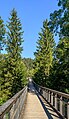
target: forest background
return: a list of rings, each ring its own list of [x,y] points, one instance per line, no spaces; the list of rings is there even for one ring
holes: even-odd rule
[[[24,31],[23,31],[21,22],[20,18],[19,18],[16,10],[14,9],[11,11],[10,16],[6,24],[5,25],[1,16],[0,19],[0,104],[4,104],[3,103],[14,95],[24,87],[27,83],[27,79],[28,77],[32,77],[34,81],[40,85],[51,88],[57,90],[67,93],[69,93],[69,50],[69,1],[67,0],[58,0],[58,5],[59,9],[50,14],[50,20],[45,19],[43,22],[43,26],[41,29],[41,30],[38,35],[39,35],[37,42],[37,44],[35,54],[34,52],[35,57],[34,59],[28,58],[23,58],[22,59],[21,54],[23,50],[23,41],[24,43],[23,37]],[[59,41],[57,45],[55,44],[54,35],[58,35],[59,37]],[[6,53],[2,54],[3,50],[6,50]]]

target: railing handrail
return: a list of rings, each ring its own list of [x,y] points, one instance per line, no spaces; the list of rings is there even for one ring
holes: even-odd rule
[[[27,87],[26,85],[23,89],[16,94],[10,99],[1,106],[0,107],[0,116],[3,115],[8,112],[9,109],[10,111],[11,106],[12,108],[13,103],[17,101],[18,97],[22,94]]]
[[[56,93],[59,95],[69,99],[69,94],[64,93],[59,91],[54,90],[49,88],[43,87],[37,84],[33,81],[36,85],[45,90],[47,90],[51,92]]]
[[[36,89],[43,97],[52,107],[54,109],[55,109],[58,114],[64,119],[69,119],[69,94],[67,94],[57,91],[44,87],[41,86],[37,84],[33,81],[34,85]]]

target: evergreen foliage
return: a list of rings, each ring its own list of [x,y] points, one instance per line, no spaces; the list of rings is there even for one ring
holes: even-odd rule
[[[54,49],[55,43],[53,38],[53,34],[51,33],[49,28],[48,25],[48,21],[47,20],[43,22],[43,28],[41,29],[41,33],[39,33],[39,40],[37,42],[37,49],[35,53],[35,61],[34,65],[35,71],[35,75],[34,73],[35,79],[34,80],[38,79],[37,82],[44,86],[48,86],[49,84],[49,80],[48,79],[50,74],[50,70],[52,66],[53,58]]]
[[[3,44],[4,46],[3,42],[4,44],[4,38],[6,30],[5,29],[4,22],[1,17],[0,15],[0,54],[2,49],[3,51]]]
[[[59,33],[59,35],[62,39],[65,35],[65,37],[69,37],[69,0],[58,0],[59,1],[58,4],[59,8],[60,6],[59,10],[55,10],[53,14],[52,12],[50,15],[50,22],[49,23],[51,30],[55,32],[55,33]]]
[[[59,10],[55,10],[53,14],[52,12],[50,15],[49,27],[48,28],[52,31],[50,32],[55,33],[55,35],[59,34],[59,41],[55,49],[54,48],[53,46],[52,49],[50,53],[49,53],[50,49],[46,43],[45,47],[44,49],[44,41],[41,39],[43,39],[45,35],[44,36],[44,31],[42,28],[43,35],[42,33],[38,34],[40,35],[39,39],[37,43],[38,44],[36,53],[35,54],[35,61],[34,65],[35,71],[34,80],[41,85],[46,86],[53,89],[61,91],[67,93],[69,93],[69,1],[67,0],[58,0],[58,6],[60,7]],[[48,31],[47,33],[48,37],[48,38],[46,39],[50,39],[49,36],[50,36]],[[54,54],[52,58],[52,54],[53,52]],[[43,27],[45,28],[44,25]],[[50,54],[51,52],[51,55],[48,54]],[[47,40],[49,41],[51,40]],[[45,49],[45,52],[44,50]]]
[[[53,64],[53,68],[51,73],[51,77],[50,77],[52,80],[52,86],[53,88],[58,90],[61,91],[68,93],[69,93],[69,81],[68,77],[69,79],[69,75],[68,71],[69,73],[69,67],[68,69],[69,65],[69,1],[67,0],[59,0],[58,5],[60,8],[58,11],[54,11],[54,13],[50,14],[50,20],[49,25],[52,31],[54,31],[54,32],[59,34],[59,40],[58,44],[56,48],[55,56],[56,56]]]
[[[0,65],[0,104],[4,103],[4,102],[10,98],[19,91],[27,84],[27,80],[26,80],[27,78],[26,73],[27,71],[25,70],[27,70],[25,65],[22,60],[21,55],[21,53],[23,49],[22,45],[23,41],[22,35],[23,36],[22,26],[20,20],[17,15],[17,13],[15,9],[13,9],[11,13],[11,15],[9,19],[9,22],[7,22],[7,31],[8,29],[7,33],[6,44],[6,49],[7,53],[6,55],[0,54],[0,62],[1,60]],[[1,37],[1,42],[3,39],[4,33],[3,35],[2,30],[0,31]]]
[[[33,68],[33,64],[34,60],[30,58],[23,58],[23,61],[27,68],[27,69],[31,70]]]
[[[27,84],[27,80],[25,80],[29,77],[33,77],[34,81],[39,84],[43,86],[44,86],[57,90],[67,93],[69,93],[69,0],[58,0],[58,2],[59,10],[55,10],[54,12],[50,14],[50,19],[49,23],[46,19],[43,23],[43,28],[41,28],[41,32],[39,34],[39,38],[37,42],[36,52],[34,53],[35,57],[34,61],[30,58],[21,58],[21,54],[23,49],[22,44],[24,40],[23,39],[23,34],[21,22],[19,18],[18,17],[16,10],[14,8],[11,12],[10,17],[6,25],[7,29],[5,27],[4,22],[0,16],[0,105],[1,105],[19,91]],[[55,44],[53,36],[54,33],[59,35],[59,41],[56,47],[55,48]],[[5,47],[6,47],[7,54],[2,54],[1,50],[3,50],[3,46],[6,45]],[[6,32],[7,38],[5,35]]]
[[[20,56],[23,49],[21,45],[22,45],[23,40],[22,35],[23,35],[22,26],[20,20],[17,15],[17,13],[15,9],[13,9],[11,13],[11,17],[9,18],[9,22],[7,22],[7,26],[8,30],[7,35],[8,33],[7,38],[7,42],[6,40],[7,44],[7,48],[6,49],[10,57],[16,59],[17,60],[22,56]]]
[[[8,67],[9,72],[12,76],[12,87],[11,91],[12,95],[16,94],[16,92],[17,92],[23,88],[23,84],[22,83],[23,77],[22,73],[24,72],[22,72],[24,69],[23,70],[24,66],[24,65],[21,60],[21,53],[23,49],[21,45],[22,45],[23,40],[22,35],[23,35],[22,26],[20,20],[17,15],[17,13],[15,9],[13,9],[11,13],[11,17],[9,18],[9,22],[7,23],[8,33],[7,31],[8,36],[7,34],[6,48],[8,55],[8,60],[9,58],[8,62],[9,66]]]
[[[27,69],[27,78],[31,77],[31,79],[34,73],[33,65],[34,61],[33,59],[29,58],[23,58],[23,61]]]
[[[10,72],[9,73],[8,64],[8,59],[7,55],[2,55],[1,53],[0,58],[1,62],[0,63],[0,104],[4,103],[7,99],[9,99],[10,96],[11,98],[11,94],[12,82],[12,76]]]
[[[69,49],[68,51],[69,47],[69,39],[66,39],[64,38],[60,40],[56,48],[56,57],[53,63],[53,67],[50,73],[51,84],[51,88],[52,88],[56,90],[63,91],[61,92],[69,93]]]

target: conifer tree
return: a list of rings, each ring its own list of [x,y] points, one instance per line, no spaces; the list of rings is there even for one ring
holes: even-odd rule
[[[21,57],[22,56],[20,56],[23,49],[21,45],[22,45],[23,40],[22,35],[23,35],[22,26],[20,20],[17,15],[17,13],[15,9],[13,9],[11,13],[11,17],[9,18],[9,22],[7,22],[7,26],[8,30],[7,35],[8,33],[7,38],[7,48],[6,49],[9,55],[9,57],[10,55],[12,59],[13,58],[17,60],[17,59]]]
[[[11,80],[12,84],[12,88],[11,91],[12,95],[13,95],[18,92],[18,91],[22,89],[23,85],[22,84],[22,80],[24,79],[21,79],[21,74],[20,73],[22,69],[18,68],[21,66],[21,53],[23,49],[22,46],[23,39],[22,36],[23,35],[22,26],[20,20],[17,15],[17,13],[15,9],[13,9],[11,13],[11,17],[9,18],[9,22],[7,22],[7,26],[8,30],[7,35],[7,43],[6,48],[8,55],[8,60],[9,58],[8,63],[9,65],[8,66],[9,72],[12,76],[12,82]]]
[[[53,59],[53,55],[55,43],[53,38],[53,34],[51,33],[49,28],[48,25],[48,21],[47,20],[43,22],[43,28],[40,30],[42,30],[40,34],[39,32],[39,40],[37,42],[38,46],[37,44],[37,49],[35,53],[35,70],[36,68],[35,73],[36,71],[35,76],[37,75],[38,82],[40,82],[42,86],[43,84],[44,86],[47,85],[48,87],[48,82],[49,82],[48,78],[50,73],[50,69],[52,66]]]

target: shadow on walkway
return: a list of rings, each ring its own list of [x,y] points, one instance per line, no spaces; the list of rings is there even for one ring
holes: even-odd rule
[[[32,82],[33,81],[29,81],[28,90],[30,93],[37,95],[38,99],[39,99],[44,110],[48,118],[49,119],[63,119],[60,117],[59,116],[51,107],[42,97],[41,95],[40,97],[40,95],[36,90]]]

